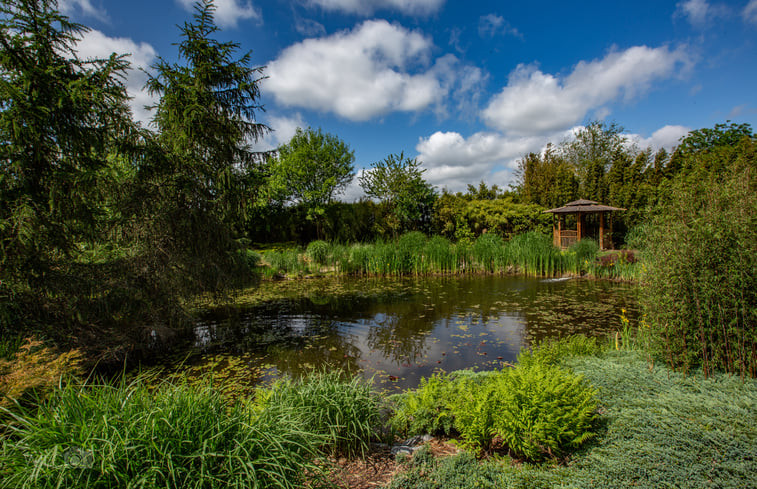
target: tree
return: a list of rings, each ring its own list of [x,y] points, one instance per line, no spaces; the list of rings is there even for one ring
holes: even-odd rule
[[[27,285],[42,286],[47,284],[45,277],[55,261],[72,254],[78,241],[91,238],[102,215],[99,182],[109,156],[121,151],[121,145],[134,129],[127,103],[128,97],[122,80],[128,64],[122,56],[82,61],[75,55],[75,45],[87,28],[71,22],[59,13],[54,0],[5,0],[0,8],[0,71],[0,203],[0,270],[5,281],[12,277]]]
[[[436,195],[433,187],[424,180],[423,175],[425,170],[420,167],[421,163],[415,158],[406,158],[403,152],[398,155],[393,153],[381,161],[373,163],[371,169],[364,172],[359,178],[360,185],[368,197],[377,199],[387,208],[387,214],[386,223],[389,231],[396,236],[400,233],[411,230],[419,230],[428,231],[430,225],[432,210]]]
[[[160,96],[152,123],[157,128],[159,149],[142,167],[138,176],[143,185],[136,194],[141,212],[151,215],[152,229],[149,238],[163,240],[156,248],[166,252],[160,260],[166,268],[182,270],[191,281],[200,286],[222,286],[226,279],[224,273],[234,262],[233,224],[240,222],[246,201],[253,200],[262,180],[262,165],[266,155],[252,151],[252,145],[270,129],[255,120],[256,112],[263,109],[258,103],[263,67],[250,67],[250,53],[234,58],[239,45],[233,42],[220,42],[210,37],[219,30],[214,23],[214,5],[212,0],[202,0],[196,4],[193,20],[180,27],[179,59],[185,64],[169,63],[162,58],[152,67],[156,74],[149,77],[146,86],[151,94]],[[181,266],[170,266],[166,262],[181,262]]]
[[[278,148],[278,155],[272,163],[269,185],[274,200],[301,203],[307,210],[307,219],[320,222],[324,215],[327,205],[331,203],[335,195],[339,194],[354,177],[354,154],[345,143],[336,136],[309,128],[304,131],[299,127],[290,142]]]

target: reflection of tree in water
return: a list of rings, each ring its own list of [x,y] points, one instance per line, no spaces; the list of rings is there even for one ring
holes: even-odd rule
[[[423,356],[427,337],[433,326],[433,321],[408,315],[403,317],[395,314],[387,314],[385,315],[377,315],[374,320],[375,325],[368,329],[367,344],[371,349],[379,351],[388,359],[398,364],[409,363],[414,363]]]

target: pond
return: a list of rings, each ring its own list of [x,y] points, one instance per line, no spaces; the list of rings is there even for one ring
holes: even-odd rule
[[[268,381],[283,374],[296,375],[315,369],[339,368],[373,378],[378,387],[390,390],[416,387],[421,379],[439,369],[449,371],[466,368],[493,369],[514,361],[521,348],[539,340],[575,333],[602,336],[619,329],[622,311],[634,323],[639,314],[633,285],[608,281],[573,279],[541,279],[512,276],[474,276],[389,279],[317,279],[283,283],[262,283],[254,293],[260,295],[254,304],[231,313],[209,313],[195,326],[193,352],[185,365],[192,372],[214,371],[218,377],[240,377],[250,384]]]

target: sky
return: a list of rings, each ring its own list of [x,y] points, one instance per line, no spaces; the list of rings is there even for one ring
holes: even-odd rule
[[[401,153],[421,160],[425,178],[440,190],[460,191],[481,181],[507,188],[514,180],[513,170],[524,155],[570,138],[576,130],[592,121],[616,122],[639,148],[671,148],[687,131],[730,121],[757,125],[757,0],[719,2],[707,0],[617,2],[586,0],[579,2],[532,0],[528,2],[427,0],[216,0],[217,39],[240,43],[239,56],[251,50],[252,65],[266,67],[260,84],[264,109],[257,117],[274,130],[254,147],[264,151],[289,141],[297,127],[319,128],[342,139],[354,152],[358,174],[389,155]],[[153,102],[143,88],[147,72],[159,58],[176,62],[179,26],[192,19],[193,0],[59,0],[62,12],[92,29],[77,44],[82,57],[108,56],[112,52],[129,53],[133,68],[128,74],[127,82],[135,117],[147,126],[152,115],[143,107]],[[355,179],[341,198],[350,202],[363,195]]]

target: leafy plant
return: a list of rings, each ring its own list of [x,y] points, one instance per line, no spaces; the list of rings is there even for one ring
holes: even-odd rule
[[[548,457],[559,457],[579,447],[594,436],[592,425],[597,416],[596,391],[585,383],[583,378],[558,367],[535,363],[531,366],[516,368],[508,371],[505,388],[497,390],[495,395],[496,411],[493,417],[492,432],[515,454],[530,460],[538,460]]]

